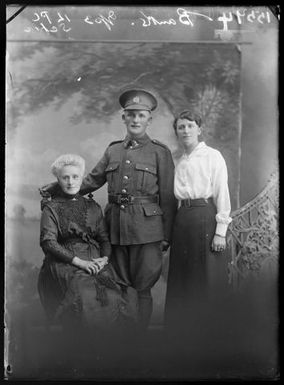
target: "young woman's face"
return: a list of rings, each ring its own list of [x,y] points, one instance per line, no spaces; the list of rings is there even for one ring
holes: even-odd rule
[[[60,170],[58,176],[57,175],[58,182],[64,193],[71,195],[74,195],[79,192],[82,182],[83,177],[81,169],[79,167],[71,165],[66,165]]]
[[[128,134],[132,137],[134,137],[138,138],[144,136],[145,133],[147,129],[150,124],[152,118],[150,112],[146,110],[126,110],[123,115],[122,118],[123,119],[127,129]]]
[[[200,135],[201,131],[200,127],[198,125],[195,121],[191,121],[187,119],[178,119],[177,123],[176,124],[176,132],[178,140],[186,147],[190,147],[198,144],[198,136]]]

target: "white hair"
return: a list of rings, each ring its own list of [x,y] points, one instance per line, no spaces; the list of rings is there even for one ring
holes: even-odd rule
[[[85,161],[81,156],[74,154],[65,154],[60,156],[55,160],[51,166],[51,171],[54,176],[57,177],[62,168],[69,165],[78,167],[81,171],[83,177],[85,170]]]

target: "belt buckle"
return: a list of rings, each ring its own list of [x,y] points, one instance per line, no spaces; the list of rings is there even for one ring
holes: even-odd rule
[[[123,194],[120,198],[120,204],[129,204],[133,203],[133,196],[129,195],[124,195],[123,197]]]

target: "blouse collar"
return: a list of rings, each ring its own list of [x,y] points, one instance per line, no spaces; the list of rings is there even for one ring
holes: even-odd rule
[[[205,149],[207,147],[204,141],[200,142],[198,144],[193,150],[190,154],[186,154],[185,152],[183,153],[182,158],[188,159],[190,157],[195,153],[200,150],[203,149]]]

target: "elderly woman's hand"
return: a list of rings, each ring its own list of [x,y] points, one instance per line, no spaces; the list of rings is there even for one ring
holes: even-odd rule
[[[219,252],[225,250],[226,246],[226,238],[217,234],[215,234],[212,242],[212,246],[211,246],[213,251],[215,251]]]
[[[101,270],[99,265],[98,264],[93,261],[95,260],[89,261],[83,260],[77,257],[74,257],[72,261],[72,264],[77,267],[85,271],[90,274],[96,274]]]
[[[99,258],[93,258],[92,260],[96,265],[98,268],[98,272],[102,270],[104,267],[104,266],[108,264],[108,257],[106,256]]]

